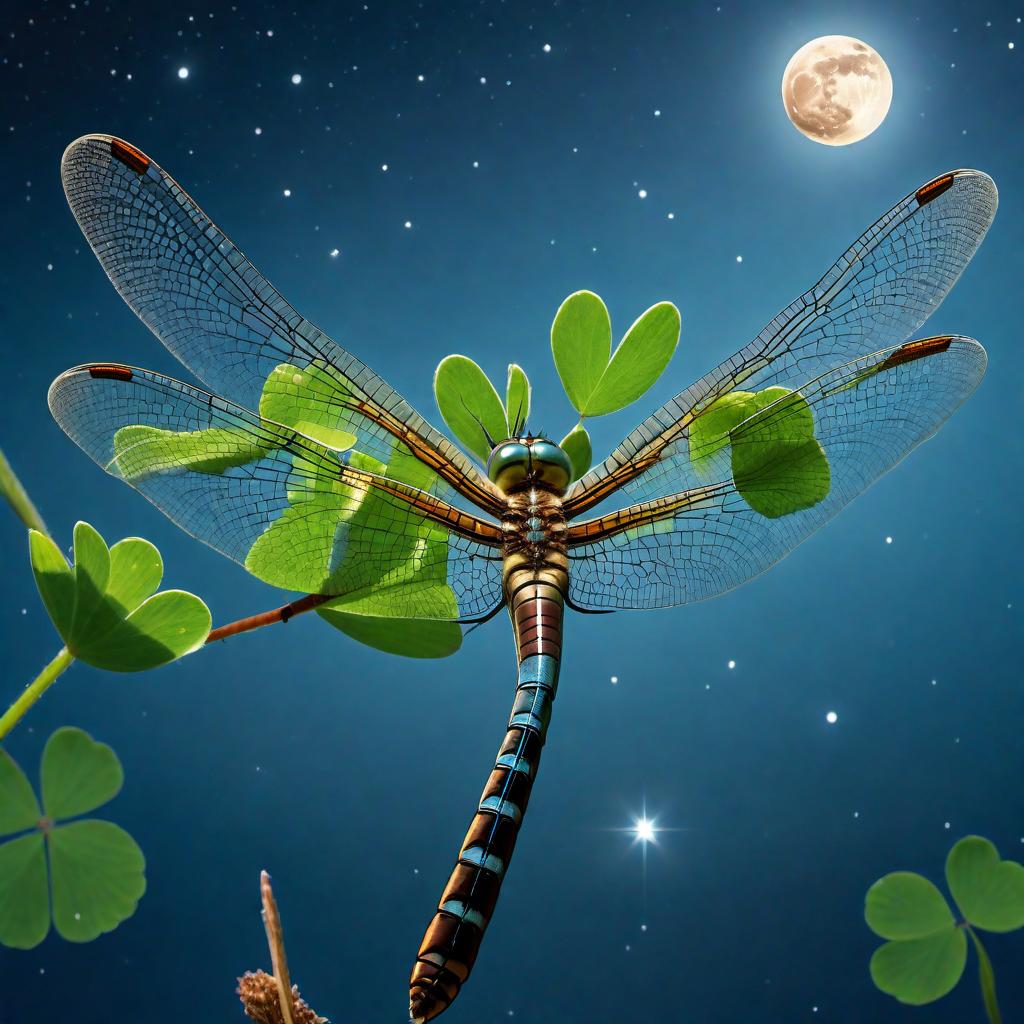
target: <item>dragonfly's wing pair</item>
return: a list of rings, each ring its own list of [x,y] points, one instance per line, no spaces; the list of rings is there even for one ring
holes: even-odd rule
[[[237,560],[262,579],[292,589],[391,600],[393,613],[442,619],[486,614],[501,602],[500,532],[476,511],[499,517],[503,499],[478,469],[367,368],[297,314],[172,179],[145,155],[111,136],[89,136],[69,146],[62,169],[67,196],[86,236],[120,294],[174,354],[219,397],[144,370],[98,365],[68,371],[51,388],[51,408],[63,428],[105,468],[142,491],[186,530]],[[941,338],[900,345],[933,311],[970,260],[994,215],[997,194],[990,178],[972,170],[941,176],[906,198],[859,239],[818,284],[772,321],[753,342],[643,422],[606,461],[578,482],[566,497],[574,602],[584,608],[639,608],[681,603],[719,594],[771,565],[934,430],[975,387],[984,370],[984,352],[969,338]],[[639,504],[587,522],[578,519],[621,489]]]
[[[135,148],[108,135],[79,138],[64,154],[61,174],[72,211],[105,270],[126,302],[180,361],[221,398],[165,377],[123,367],[81,367],[60,376],[51,389],[49,404],[58,422],[101,466],[135,486],[182,527],[277,586],[320,593],[375,596],[395,614],[436,618],[473,617],[493,610],[501,601],[499,532],[469,509],[500,515],[501,496],[470,460],[428,424],[375,374],[297,313],[167,173]]]
[[[994,216],[998,199],[993,181],[980,171],[962,170],[943,175],[905,198],[859,238],[816,285],[774,318],[751,343],[645,420],[604,463],[587,474],[566,496],[567,513],[578,517],[621,488],[640,505],[571,528],[573,600],[584,608],[641,608],[673,605],[715,596],[753,577],[777,561],[940,426],[977,386],[985,369],[984,349],[967,338],[929,339],[891,348],[912,335],[942,301],[976,251]],[[782,399],[780,387],[797,393]]]
[[[733,428],[726,438],[712,431],[709,436],[689,432],[687,475],[693,485],[672,494],[655,497],[575,527],[570,576],[572,601],[586,609],[633,609],[671,606],[716,596],[752,578],[773,565],[936,430],[974,390],[984,374],[986,359],[983,347],[968,337],[940,337],[913,342],[848,363],[793,391],[769,391],[767,405]],[[659,493],[658,475],[650,471],[650,493]],[[637,479],[643,492],[645,474]]]

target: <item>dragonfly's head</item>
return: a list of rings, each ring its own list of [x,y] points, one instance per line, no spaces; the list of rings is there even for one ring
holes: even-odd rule
[[[489,479],[507,493],[533,486],[540,486],[560,494],[564,493],[570,483],[572,472],[569,458],[563,449],[547,438],[527,436],[507,439],[498,443],[493,449],[487,461],[487,471]]]

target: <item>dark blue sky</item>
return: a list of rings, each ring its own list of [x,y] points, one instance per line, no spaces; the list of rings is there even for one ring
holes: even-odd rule
[[[902,1008],[873,989],[866,968],[875,941],[862,922],[863,892],[884,871],[909,867],[940,879],[944,854],[957,836],[980,831],[1010,857],[1024,854],[1021,746],[1021,332],[1024,5],[938,2],[428,4],[150,5],[76,2],[5,7],[0,55],[4,195],[0,442],[62,543],[81,517],[111,540],[140,533],[162,549],[169,583],[200,593],[221,622],[280,603],[280,595],[182,534],[137,495],[101,473],[51,422],[44,393],[57,372],[88,359],[113,359],[184,374],[110,287],[66,208],[57,171],[64,146],[89,131],[128,138],[169,170],[300,310],[370,365],[437,424],[430,377],[445,353],[466,352],[498,379],[515,359],[534,380],[535,424],[560,437],[574,421],[551,364],[547,331],[560,299],[584,286],[603,295],[620,330],[652,302],[669,298],[683,311],[682,342],[662,382],[636,406],[594,426],[601,457],[647,413],[749,339],[897,199],[943,170],[968,165],[990,172],[1001,190],[1000,212],[986,243],[929,328],[975,335],[990,351],[989,378],[940,434],[772,572],[735,593],[690,609],[569,619],[560,692],[528,823],[472,980],[447,1019],[478,1024],[650,1021],[963,1022],[983,1019],[972,965],[955,994],[925,1010]],[[274,873],[295,977],[316,1008],[341,1023],[403,1021],[408,970],[500,740],[515,680],[512,644],[503,618],[473,633],[449,662],[404,662],[358,646],[312,617],[233,641],[146,676],[122,678],[75,666],[11,738],[7,749],[32,769],[51,729],[74,723],[115,746],[126,768],[125,790],[103,813],[129,829],[147,853],[149,889],[135,917],[110,936],[78,948],[51,937],[31,954],[0,950],[1,1021],[234,1020],[233,976],[266,961],[256,899],[259,868]],[[864,38],[889,62],[896,92],[888,119],[868,140],[840,150],[809,143],[785,119],[778,86],[787,58],[809,38],[835,32]],[[58,648],[34,591],[19,530],[8,516],[0,608],[5,702]],[[1024,1013],[1024,934],[990,941],[1007,1020]],[[665,831],[643,861],[625,832],[644,804]]]

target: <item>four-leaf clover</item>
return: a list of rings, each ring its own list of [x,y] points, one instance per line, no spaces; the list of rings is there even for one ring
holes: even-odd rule
[[[21,949],[32,949],[46,937],[52,919],[58,933],[69,941],[88,942],[113,929],[133,914],[146,886],[143,854],[131,836],[118,826],[103,820],[79,818],[114,798],[123,784],[122,768],[114,751],[78,728],[64,727],[54,732],[45,746],[41,767],[42,809],[26,776],[8,754],[0,748],[0,836],[16,836],[0,844],[0,944]]]

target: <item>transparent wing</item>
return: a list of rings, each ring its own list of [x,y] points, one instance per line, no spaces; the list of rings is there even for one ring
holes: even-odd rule
[[[996,212],[997,188],[988,176],[975,170],[958,170],[938,177],[903,199],[858,239],[816,285],[782,311],[747,346],[663,406],[636,428],[604,463],[590,471],[567,494],[564,507],[571,518],[593,507],[620,487],[644,500],[680,491],[692,484],[686,434],[692,421],[721,396],[740,387],[753,391],[776,385],[794,387],[842,363],[904,341],[914,333],[942,301],[977,250]]]
[[[717,596],[760,574],[777,562],[937,429],[974,390],[984,374],[987,356],[978,342],[960,337],[926,339],[873,354],[830,371],[795,392],[786,392],[724,434],[703,430],[689,453],[694,486],[596,519],[574,523],[569,530],[570,598],[585,609],[634,609],[671,606]]]
[[[94,364],[67,371],[55,380],[48,395],[51,411],[64,431],[107,472],[128,482],[185,531],[246,567],[256,577],[285,589],[333,595],[352,595],[375,601],[382,614],[441,619],[479,616],[501,602],[500,533],[495,526],[453,507],[408,482],[424,477],[422,464],[395,448],[387,465],[360,452],[340,452],[206,392],[152,372],[123,366]]]
[[[69,204],[84,234],[118,292],[161,341],[209,389],[249,409],[258,409],[267,380],[275,373],[313,368],[320,377],[324,412],[335,417],[338,427],[354,434],[358,448],[383,460],[397,436],[423,462],[436,470],[456,492],[495,515],[502,507],[494,488],[470,460],[421,418],[405,401],[369,369],[297,313],[169,175],[141,151],[110,135],[90,135],[73,142],[64,153],[61,175]]]

